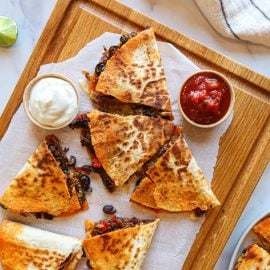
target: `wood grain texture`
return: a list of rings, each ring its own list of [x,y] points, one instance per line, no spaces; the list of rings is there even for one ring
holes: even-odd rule
[[[103,33],[107,31],[121,33],[132,30],[139,31],[150,25],[154,26],[158,39],[171,42],[189,58],[202,68],[217,70],[224,73],[234,84],[236,93],[236,100],[234,112],[234,118],[230,127],[222,138],[213,180],[213,189],[223,205],[209,212],[185,263],[184,269],[209,270],[213,268],[222,250],[245,206],[265,167],[270,158],[269,143],[270,125],[269,120],[270,112],[269,99],[270,79],[256,73],[224,56],[217,53],[179,33],[174,31],[115,1],[59,0],[43,32],[0,120],[0,137],[3,137],[10,121],[21,102],[24,89],[27,84],[37,73],[41,64],[62,61],[75,55],[83,46]]]

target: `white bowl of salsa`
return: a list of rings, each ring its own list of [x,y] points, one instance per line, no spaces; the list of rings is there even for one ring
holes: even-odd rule
[[[235,100],[235,94],[232,86],[226,77],[219,72],[208,70],[202,70],[193,74],[184,81],[180,90],[179,97],[179,107],[182,115],[187,122],[195,126],[203,128],[211,128],[220,124],[226,120],[232,112]]]

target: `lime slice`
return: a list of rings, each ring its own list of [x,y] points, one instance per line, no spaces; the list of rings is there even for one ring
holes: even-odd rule
[[[17,26],[14,20],[10,18],[2,16],[0,16],[0,46],[10,46],[16,42],[18,32],[17,30]]]

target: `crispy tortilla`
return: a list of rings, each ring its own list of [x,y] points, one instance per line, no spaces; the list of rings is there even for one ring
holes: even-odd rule
[[[240,256],[237,263],[235,267],[235,270],[251,270],[256,269],[265,270],[269,270],[270,268],[270,257],[269,253],[262,248],[257,245],[258,244],[253,244]]]
[[[89,231],[88,234],[88,238],[82,243],[87,256],[89,259],[92,267],[96,270],[112,270],[121,269],[123,270],[140,269],[150,244],[159,220],[155,220],[154,222],[124,229],[117,230],[106,234],[89,237]]]
[[[270,251],[270,217],[269,217],[264,218],[264,219],[254,226],[253,231],[260,239],[265,249],[268,249],[266,250]]]
[[[160,148],[175,134],[180,132],[180,129],[171,122],[160,118],[153,118],[145,116],[122,116],[99,112],[95,110],[88,114],[92,144],[96,155],[99,161],[116,186],[122,186],[130,177],[132,175],[142,167],[144,163],[157,153]]]
[[[22,270],[33,269],[56,269],[73,270],[83,255],[82,248],[82,241],[78,239],[57,234],[49,232],[28,226],[6,220],[0,224],[0,259],[3,269],[17,269]]]
[[[160,157],[154,165],[148,169],[146,173],[147,175],[132,195],[130,200],[142,204],[151,208],[161,209],[174,212],[191,211],[199,208],[204,211],[220,204],[216,197],[213,193],[206,179],[193,156],[184,139],[181,135],[162,157]]]
[[[169,119],[173,119],[172,111],[169,94],[164,71],[156,41],[153,28],[150,28],[139,33],[130,39],[107,61],[105,69],[99,77],[98,82],[94,90],[97,93],[112,96],[118,100],[125,103],[130,103],[149,106],[162,112],[161,114]]]
[[[81,208],[75,188],[73,188],[71,198],[67,185],[67,180],[65,175],[59,166],[48,147],[46,142],[42,142],[35,152],[31,156],[27,161],[21,170],[16,176],[0,199],[1,206],[15,213],[24,215],[30,213],[34,214],[37,213],[47,213],[53,216],[58,216],[64,213],[70,213],[78,210]]]

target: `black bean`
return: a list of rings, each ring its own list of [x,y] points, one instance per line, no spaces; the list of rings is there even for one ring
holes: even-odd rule
[[[88,189],[90,185],[90,178],[89,176],[85,174],[81,174],[80,176],[80,180],[83,188],[85,191],[88,190]]]
[[[76,157],[72,155],[71,155],[69,159],[68,165],[71,166],[75,166],[76,164]]]
[[[124,44],[129,40],[129,35],[125,34],[120,37],[120,41],[123,45]]]
[[[98,75],[100,75],[103,70],[104,70],[106,65],[103,63],[98,63],[95,68],[95,73]]]
[[[55,217],[54,216],[47,213],[43,213],[43,218],[46,219],[51,220]]]
[[[106,205],[103,207],[103,211],[105,214],[109,214],[109,215],[117,213],[116,212],[116,208],[112,205]]]
[[[112,57],[116,52],[119,48],[118,46],[111,46],[109,49],[109,57]]]
[[[202,217],[205,213],[205,211],[201,209],[199,207],[194,210],[196,216],[198,217]]]

